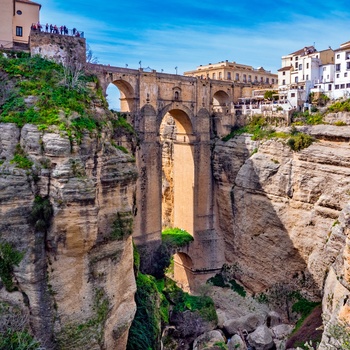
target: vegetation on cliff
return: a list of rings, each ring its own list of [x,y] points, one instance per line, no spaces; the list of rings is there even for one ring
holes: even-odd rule
[[[294,151],[299,151],[310,146],[315,140],[314,138],[307,134],[300,132],[293,126],[291,129],[290,133],[281,132],[277,132],[269,125],[264,117],[258,116],[254,116],[248,124],[243,127],[233,127],[231,133],[221,139],[225,142],[238,135],[241,135],[245,133],[252,135],[252,140],[260,140],[276,138],[280,139],[287,140],[287,145]]]
[[[44,59],[38,56],[31,57],[25,54],[13,55],[8,54],[0,54],[0,122],[8,122],[15,123],[20,127],[28,123],[37,125],[41,130],[56,124],[60,130],[67,132],[69,137],[81,139],[83,130],[92,131],[99,128],[104,121],[95,112],[94,108],[96,103],[102,107],[107,108],[107,104],[100,88],[91,88],[91,86],[96,87],[97,79],[81,70],[73,87],[68,75],[74,75],[73,71],[68,71],[61,65]]]
[[[0,245],[0,278],[6,289],[6,290],[10,292],[14,290],[13,276],[13,272],[14,266],[18,266],[22,259],[23,259],[24,253],[15,250],[11,244],[3,241]]]

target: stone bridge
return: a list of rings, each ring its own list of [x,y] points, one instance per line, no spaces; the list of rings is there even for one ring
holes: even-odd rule
[[[152,252],[159,245],[162,227],[171,226],[185,229],[193,235],[194,241],[185,249],[175,255],[175,279],[186,287],[194,288],[220,269],[224,261],[223,239],[216,234],[215,225],[213,195],[213,178],[211,170],[211,139],[216,136],[221,136],[230,132],[231,126],[235,124],[234,104],[241,95],[245,86],[225,81],[202,80],[197,78],[156,72],[99,65],[92,65],[91,69],[95,70],[105,94],[110,83],[120,88],[121,112],[125,112],[140,137],[140,144],[136,154],[136,160],[140,175],[138,182],[134,240],[138,247],[144,251],[143,256],[150,260],[144,262],[145,266],[152,264]]]

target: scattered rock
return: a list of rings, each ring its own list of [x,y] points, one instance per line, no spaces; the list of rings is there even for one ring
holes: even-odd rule
[[[257,328],[254,332],[248,335],[247,339],[250,345],[256,349],[254,350],[265,350],[272,349],[275,345],[272,337],[272,333],[270,329],[265,325],[262,325]]]
[[[242,339],[238,334],[235,334],[228,342],[228,350],[245,350],[247,349],[245,343]]]
[[[293,330],[293,325],[285,324],[279,324],[281,325],[277,325],[271,328],[272,333],[274,338],[281,340],[285,338],[289,335],[290,335]]]
[[[266,317],[260,314],[254,314],[252,313],[238,318],[229,320],[224,323],[224,328],[227,333],[231,335],[237,334],[244,329],[250,332],[254,331],[258,326],[263,324],[265,321]]]
[[[207,350],[216,348],[215,344],[219,342],[222,343],[226,343],[226,340],[220,330],[214,330],[205,333],[196,338],[193,345],[193,350],[198,350],[205,349]]]
[[[282,323],[281,317],[280,314],[274,311],[272,311],[268,313],[267,320],[267,326],[271,328]]]

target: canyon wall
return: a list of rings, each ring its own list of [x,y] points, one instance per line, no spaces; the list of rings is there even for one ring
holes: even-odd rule
[[[254,293],[260,293],[287,283],[290,288],[300,290],[307,296],[319,299],[323,294],[326,276],[331,274],[330,266],[344,249],[345,235],[340,239],[337,232],[340,220],[339,215],[350,199],[350,149],[348,145],[350,133],[348,127],[323,126],[303,127],[306,132],[316,137],[317,141],[309,147],[298,152],[293,152],[282,138],[263,141],[252,141],[248,135],[237,136],[227,142],[217,141],[213,155],[213,170],[215,181],[216,228],[225,241],[225,257],[227,262],[234,267],[236,278]]]
[[[23,253],[23,258],[18,266],[14,266],[14,289],[9,293],[2,283],[0,290],[1,300],[29,315],[29,323],[36,337],[49,349],[57,348],[72,349],[125,349],[129,328],[135,313],[134,295],[136,288],[133,270],[132,222],[137,171],[133,157],[116,146],[117,140],[109,124],[100,132],[84,132],[80,143],[68,137],[67,133],[53,126],[41,132],[37,126],[27,124],[21,130],[14,124],[0,124],[0,223],[1,243],[7,242],[17,251]],[[15,154],[24,156],[32,165],[23,168]]]

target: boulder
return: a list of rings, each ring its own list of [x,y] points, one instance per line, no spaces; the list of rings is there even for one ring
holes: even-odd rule
[[[216,348],[215,344],[219,342],[222,343],[226,343],[226,340],[221,331],[217,330],[213,330],[213,331],[206,332],[201,335],[195,339],[193,346],[193,350],[210,349],[214,349]]]
[[[265,325],[262,325],[257,328],[254,332],[248,335],[247,339],[250,345],[256,349],[254,350],[267,350],[272,349],[275,345],[275,344],[272,337],[272,333],[270,329]]]
[[[274,311],[270,311],[268,314],[267,319],[267,326],[271,328],[282,323],[281,317],[280,314]]]
[[[274,338],[281,340],[285,339],[288,335],[290,335],[293,330],[294,326],[293,325],[285,324],[279,324],[281,325],[277,325],[271,328],[272,333]]]
[[[230,335],[238,334],[240,330],[241,331],[245,329],[247,332],[251,332],[255,330],[260,325],[264,324],[265,320],[265,316],[261,314],[255,314],[251,313],[241,317],[234,319],[229,320],[224,323],[224,328],[226,332]]]
[[[245,343],[242,339],[238,334],[236,334],[229,340],[227,346],[228,344],[228,350],[245,350],[247,349]]]

